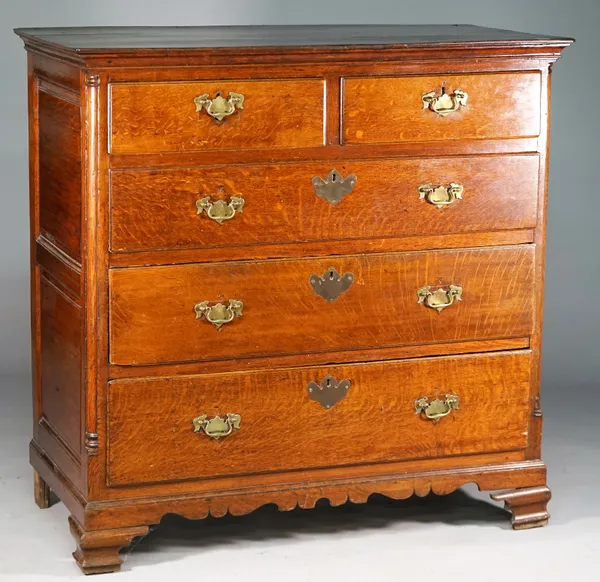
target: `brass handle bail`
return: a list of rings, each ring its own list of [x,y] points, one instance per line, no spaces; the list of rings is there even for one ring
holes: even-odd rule
[[[440,94],[436,93],[435,91],[427,93],[422,96],[423,109],[429,109],[442,117],[445,117],[459,109],[461,105],[466,105],[468,97],[467,93],[457,88],[452,94],[447,94],[443,86]]]
[[[229,323],[236,317],[241,317],[243,308],[243,302],[239,300],[230,299],[227,306],[221,303],[211,306],[209,301],[204,301],[197,304],[193,307],[196,313],[196,319],[205,319],[212,324],[219,330],[224,324]]]
[[[228,413],[225,418],[222,418],[218,415],[208,420],[208,415],[204,414],[193,419],[194,432],[203,432],[208,436],[216,440],[228,436],[235,430],[240,430],[241,415],[234,413]]]
[[[464,188],[461,184],[451,183],[447,186],[439,185],[434,185],[429,183],[418,186],[419,197],[421,200],[425,200],[429,203],[439,208],[450,205],[456,201],[462,199]]]
[[[445,394],[445,400],[435,397],[431,402],[428,397],[421,397],[415,401],[415,407],[417,416],[423,412],[426,418],[435,422],[446,416],[452,412],[452,410],[459,410],[459,404],[460,400],[458,396],[453,394]]]
[[[209,218],[221,225],[224,221],[232,219],[237,213],[242,213],[245,202],[244,198],[240,196],[230,196],[229,202],[222,200],[211,201],[210,195],[201,199],[197,200],[196,204],[197,208],[197,214],[200,215],[205,211]]]
[[[441,288],[433,290],[428,286],[420,288],[417,292],[418,298],[418,303],[436,310],[438,313],[447,307],[451,306],[456,301],[461,301],[462,297],[463,287],[456,285],[449,285],[447,289]]]
[[[196,106],[196,112],[200,112],[203,108],[210,116],[221,122],[226,117],[232,115],[237,109],[242,110],[244,101],[244,95],[230,91],[228,99],[226,99],[219,92],[212,100],[207,92],[195,98],[194,102]]]

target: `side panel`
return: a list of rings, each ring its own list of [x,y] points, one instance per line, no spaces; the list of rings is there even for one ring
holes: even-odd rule
[[[82,195],[84,160],[82,138],[82,114],[79,91],[75,91],[81,73],[77,68],[44,57],[29,55],[30,182],[33,378],[34,424],[33,448],[54,467],[51,477],[59,479],[57,483],[49,482],[51,488],[65,488],[71,492],[84,492],[83,447],[83,401],[82,394],[83,358],[85,337],[82,300],[81,261],[84,238],[82,234],[83,218]],[[72,512],[77,513],[76,496],[63,499]]]
[[[41,392],[42,414],[41,422],[55,434],[73,457],[79,458],[81,454],[81,327],[82,320],[81,307],[44,277],[41,277]]]
[[[81,190],[82,165],[80,140],[81,130],[81,109],[78,105],[49,91],[53,89],[47,82],[40,85],[39,102],[40,226],[41,234],[53,242],[58,248],[77,260],[81,260],[81,225],[82,221]]]

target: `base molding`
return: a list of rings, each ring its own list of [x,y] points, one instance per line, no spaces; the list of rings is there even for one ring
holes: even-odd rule
[[[279,484],[248,487],[241,489],[218,490],[165,496],[88,502],[85,508],[85,527],[89,529],[106,529],[117,527],[157,524],[166,513],[174,513],[189,519],[203,519],[208,516],[221,517],[229,513],[236,516],[247,514],[266,504],[275,504],[280,511],[289,511],[299,507],[305,509],[313,508],[320,499],[328,499],[332,507],[348,503],[365,503],[371,494],[381,494],[393,499],[405,499],[415,495],[423,497],[431,493],[442,495],[448,494],[469,483],[475,483],[481,491],[508,490],[546,486],[546,466],[541,460],[533,460],[472,467],[459,467],[398,474],[398,473],[360,478],[342,478],[301,482],[284,482]]]
[[[339,476],[300,481],[291,474],[281,474],[281,482],[256,484],[249,487],[192,492],[158,496],[142,496],[117,499],[85,500],[43,452],[32,442],[31,461],[36,473],[35,495],[39,506],[44,507],[51,488],[70,510],[69,525],[78,546],[73,556],[84,573],[93,574],[119,571],[121,565],[120,550],[130,545],[134,538],[147,535],[152,525],[158,524],[166,514],[177,514],[188,519],[203,519],[208,516],[221,517],[229,513],[236,516],[247,514],[266,504],[275,504],[281,512],[297,508],[312,509],[320,499],[328,499],[332,507],[348,503],[366,503],[371,494],[381,494],[392,499],[405,499],[415,495],[423,497],[429,494],[446,495],[467,484],[474,483],[482,491],[501,491],[491,495],[492,499],[503,502],[512,515],[513,529],[525,529],[545,525],[549,517],[546,507],[551,495],[546,483],[546,466],[540,459],[471,466],[460,466],[461,459],[457,459],[457,466],[408,472],[397,472],[359,477],[344,476],[343,470],[339,470]]]
[[[511,522],[514,530],[542,527],[547,524],[550,516],[547,510],[547,505],[551,498],[551,491],[547,486],[543,486],[524,488],[495,494],[491,494],[491,498],[496,501],[503,501],[506,509],[512,513]]]

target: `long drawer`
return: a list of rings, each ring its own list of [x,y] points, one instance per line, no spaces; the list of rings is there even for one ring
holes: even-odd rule
[[[541,120],[541,76],[539,72],[389,77],[351,77],[344,79],[342,112],[343,142],[349,144],[420,142],[447,140],[467,140],[536,137],[540,134]]]
[[[395,237],[426,234],[437,235],[525,228],[532,228],[536,225],[539,160],[537,155],[435,158],[268,165],[233,165],[212,167],[116,171],[111,173],[111,248],[112,252],[284,243],[293,242]],[[334,168],[341,178],[326,178]]]
[[[114,364],[128,365],[238,358],[276,354],[297,354],[426,343],[527,336],[532,332],[534,307],[534,245],[497,248],[286,260],[253,261],[116,269],[110,271],[110,361]]]
[[[233,79],[198,81],[191,83],[178,82],[142,83],[120,83],[111,85],[110,151],[114,154],[122,154],[265,148],[315,147],[324,145],[325,82],[322,78],[255,80],[237,80]]]
[[[526,447],[529,415],[529,385],[531,357],[528,352],[437,358],[337,366],[110,382],[108,434],[109,445],[108,476],[111,486],[337,466],[376,463],[477,453],[519,450]]]

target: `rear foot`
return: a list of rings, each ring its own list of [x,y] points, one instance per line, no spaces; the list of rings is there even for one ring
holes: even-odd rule
[[[34,498],[35,502],[40,509],[46,509],[50,507],[50,496],[51,490],[47,484],[40,476],[35,470],[34,473]]]
[[[512,513],[511,521],[513,529],[526,529],[545,526],[548,522],[550,515],[547,510],[547,504],[551,498],[551,490],[546,486],[539,486],[528,488],[516,489],[501,493],[491,494],[491,498],[496,501],[504,501],[506,509]]]

